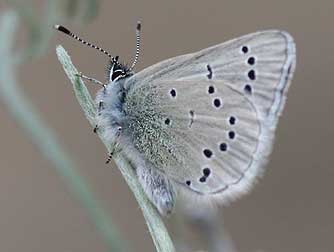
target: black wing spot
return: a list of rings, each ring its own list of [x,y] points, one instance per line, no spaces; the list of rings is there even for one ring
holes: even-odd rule
[[[210,177],[208,176],[212,173],[211,172],[210,168],[207,168],[207,167],[203,169],[203,175],[206,177]]]
[[[171,89],[170,91],[170,95],[175,98],[176,96],[176,90],[175,89]]]
[[[210,149],[205,149],[204,148],[203,153],[205,156],[205,157],[210,158],[212,157],[213,153]]]
[[[248,73],[248,76],[250,80],[255,80],[256,79],[256,75],[254,70],[250,70]]]
[[[229,130],[228,135],[230,139],[234,139],[235,137],[235,132],[234,131],[230,131]]]
[[[252,94],[252,88],[250,84],[246,84],[244,87],[244,91],[248,94]]]
[[[189,180],[187,180],[186,183],[186,185],[190,186],[191,185],[191,181]]]
[[[171,122],[169,118],[166,118],[165,120],[165,124],[168,125],[170,125],[170,121]]]
[[[117,70],[113,71],[113,72],[111,76],[111,81],[114,81],[121,77],[124,77],[125,76],[125,72],[124,74],[123,70]]]
[[[190,110],[189,113],[190,117],[190,121],[188,127],[191,128],[194,121],[195,112],[192,110]]]
[[[247,46],[243,46],[241,49],[241,50],[244,54],[248,53],[249,49]]]
[[[254,65],[255,63],[255,58],[254,57],[250,57],[247,62],[249,65]]]
[[[202,183],[206,182],[207,177],[203,176],[198,180]]]
[[[233,116],[232,115],[229,119],[230,126],[231,125],[235,125],[236,121],[236,118]]]
[[[209,94],[213,94],[215,91],[215,90],[214,86],[209,86],[208,88],[208,92]]]
[[[220,98],[215,98],[213,101],[213,105],[217,108],[221,107],[222,103]]]
[[[207,75],[207,77],[210,81],[212,79],[213,73],[212,69],[210,65],[207,65],[207,69],[209,72]]]
[[[226,143],[222,143],[219,145],[219,149],[224,152],[227,151],[227,144]]]

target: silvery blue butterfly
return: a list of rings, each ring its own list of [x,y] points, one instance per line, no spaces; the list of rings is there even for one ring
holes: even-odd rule
[[[133,70],[139,56],[140,34],[141,24],[137,24],[137,48],[134,63],[129,67],[119,62],[118,56],[114,57],[103,49],[83,40],[59,24],[55,28],[91,47],[99,50],[110,58],[107,84],[102,83],[92,78],[81,76],[103,86],[96,96],[97,115],[95,131],[103,129],[102,134],[108,139],[114,150],[110,157],[116,153],[124,155],[135,168],[140,182],[149,199],[163,215],[171,213],[175,205],[176,196],[180,196],[186,204],[212,205],[210,203],[225,203],[246,193],[262,173],[272,148],[275,129],[280,115],[284,106],[288,89],[295,67],[296,52],[293,39],[288,33],[278,30],[270,30],[253,33],[192,53],[165,60],[136,73]]]

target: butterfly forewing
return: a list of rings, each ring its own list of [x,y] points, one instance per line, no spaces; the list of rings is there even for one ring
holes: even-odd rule
[[[128,117],[128,128],[134,145],[147,161],[186,190],[200,195],[207,194],[214,195],[221,199],[221,195],[233,196],[245,192],[260,173],[270,151],[278,116],[283,107],[288,86],[294,69],[295,59],[295,50],[293,40],[287,33],[279,31],[265,31],[252,34],[194,53],[170,59],[148,68],[130,78],[127,82],[128,93],[123,106]]]
[[[210,76],[208,69],[208,64],[212,71],[211,78],[215,80],[223,80],[245,94],[252,94],[252,98],[255,105],[267,115],[270,109],[274,112],[279,112],[283,106],[284,102],[279,103],[280,97],[285,96],[295,65],[295,46],[292,38],[288,33],[277,30],[270,30],[246,35],[192,54],[184,55],[169,59],[149,67],[137,74],[128,82],[130,85],[136,81],[136,85],[144,85],[149,82],[156,79],[164,79],[171,80],[184,79],[207,80]]]

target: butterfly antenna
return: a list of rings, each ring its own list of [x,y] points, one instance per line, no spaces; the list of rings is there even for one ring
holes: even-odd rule
[[[137,22],[136,31],[136,52],[134,60],[129,70],[132,71],[135,66],[138,61],[140,52],[140,47],[141,33],[140,35],[141,29],[141,25],[140,21]]]
[[[54,28],[59,31],[64,33],[69,36],[75,39],[88,46],[98,50],[106,55],[113,60],[114,60],[113,56],[108,52],[101,48],[82,39],[63,26],[59,25],[54,25]]]

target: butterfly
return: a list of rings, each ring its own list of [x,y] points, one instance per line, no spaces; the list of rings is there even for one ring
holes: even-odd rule
[[[135,168],[139,181],[148,197],[162,215],[169,215],[175,207],[176,198],[180,197],[183,203],[204,206],[223,204],[248,192],[263,172],[273,145],[275,129],[286,100],[287,92],[296,66],[296,52],[294,40],[287,32],[279,30],[269,30],[252,33],[196,52],[171,58],[153,65],[137,73],[133,71],[139,55],[141,26],[138,22],[136,55],[133,64],[129,67],[119,62],[119,56],[114,57],[103,49],[83,40],[63,26],[57,25],[56,29],[104,53],[110,58],[107,83],[103,83],[83,75],[81,76],[102,86],[96,96],[97,115],[95,131],[101,130],[104,136],[113,147],[113,154],[117,153],[124,156]]]

